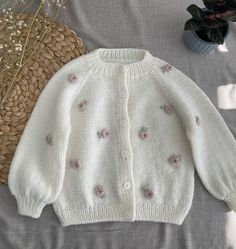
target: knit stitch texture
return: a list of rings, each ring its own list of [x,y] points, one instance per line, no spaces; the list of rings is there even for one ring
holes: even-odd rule
[[[191,207],[194,190],[194,174],[196,170],[206,188],[215,198],[225,201],[231,209],[236,210],[236,141],[218,111],[206,95],[191,79],[176,68],[163,60],[155,57],[146,49],[125,48],[115,49],[99,48],[68,63],[53,76],[41,93],[23,133],[12,161],[9,176],[9,188],[16,198],[20,214],[38,218],[46,204],[52,204],[57,215],[63,226],[104,221],[132,221],[139,220],[165,222],[181,225]]]

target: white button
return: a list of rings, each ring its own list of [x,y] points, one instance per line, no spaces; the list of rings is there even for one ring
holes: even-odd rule
[[[125,181],[123,185],[123,187],[127,190],[129,190],[131,187],[131,182],[127,181]]]
[[[121,119],[120,122],[121,127],[122,126],[126,126],[127,123],[125,119]]]
[[[127,150],[123,150],[121,153],[121,154],[123,158],[127,158],[129,155],[128,151]]]

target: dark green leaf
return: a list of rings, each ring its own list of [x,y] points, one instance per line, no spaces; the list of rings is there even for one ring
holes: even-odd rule
[[[236,15],[233,16],[229,17],[225,20],[233,21],[231,22],[236,22]]]
[[[212,22],[209,22],[205,21],[203,25],[204,26],[210,28],[217,28],[227,25],[227,21],[220,19],[218,19]]]
[[[189,19],[191,20],[188,20],[185,24],[184,30],[196,30],[194,31],[199,30],[201,29],[201,23],[200,23],[193,19]]]
[[[206,8],[210,10],[214,10],[213,5],[214,0],[203,0],[203,2]]]
[[[219,44],[223,44],[224,43],[224,39],[219,29],[215,28],[217,29],[210,29],[207,31],[207,35],[209,39],[210,40],[215,43]]]
[[[222,4],[221,2],[220,4],[221,1],[220,0],[216,1],[218,0],[203,0],[203,2],[207,9],[213,12],[217,13],[221,13],[227,11],[229,7],[227,3],[227,0],[222,0]],[[219,2],[218,4],[216,3]],[[228,0],[230,1],[232,0]]]
[[[229,21],[236,22],[236,10],[235,13],[231,15],[223,17],[221,18],[224,20]]]
[[[232,9],[236,9],[236,1],[234,0],[227,0],[227,6],[231,8]]]
[[[200,21],[200,23],[203,19],[205,15],[202,9],[197,6],[194,4],[190,5],[187,9],[187,11],[192,15],[193,19],[197,20],[195,21]]]
[[[227,20],[234,22],[236,22],[236,13],[235,15],[228,17]]]

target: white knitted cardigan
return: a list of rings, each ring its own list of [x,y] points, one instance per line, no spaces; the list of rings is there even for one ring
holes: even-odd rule
[[[99,48],[68,63],[53,76],[39,97],[21,138],[12,161],[9,177],[9,186],[12,193],[16,198],[20,214],[38,218],[45,205],[52,204],[57,215],[63,226],[104,221],[132,221],[136,220],[155,221],[181,224],[189,211],[192,203],[194,188],[194,174],[196,170],[206,188],[215,198],[225,201],[231,209],[236,210],[236,141],[219,113],[204,92],[189,78],[176,68],[162,60],[153,56],[150,52],[144,49],[124,48],[109,49]]]

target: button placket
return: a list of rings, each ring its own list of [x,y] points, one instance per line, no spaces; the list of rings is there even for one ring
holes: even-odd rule
[[[128,162],[129,158],[129,154],[128,150],[122,150],[121,155],[123,159],[124,163],[126,167],[129,165],[129,160]]]
[[[127,86],[126,84],[130,84],[125,82],[131,79],[127,77],[129,73],[124,70],[124,80],[123,84],[119,90],[120,104],[121,104],[119,121],[121,140],[121,149],[120,153],[121,161],[121,178],[120,186],[123,190],[124,206],[124,218],[127,220],[133,220],[133,215],[135,205],[133,196],[134,196],[134,184],[132,179],[133,171],[131,166],[132,162],[132,150],[130,147],[130,127],[128,111],[128,95],[129,97]]]
[[[129,154],[128,150],[124,149],[121,151],[121,154],[122,158],[127,159],[128,159],[129,155]]]
[[[126,219],[129,220],[131,219],[132,215],[130,212],[126,211],[124,214]]]
[[[125,91],[124,90],[120,90],[119,94],[120,98],[125,98],[127,96]]]

